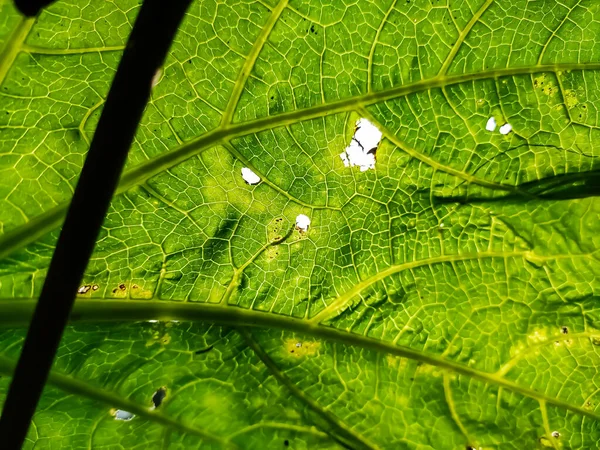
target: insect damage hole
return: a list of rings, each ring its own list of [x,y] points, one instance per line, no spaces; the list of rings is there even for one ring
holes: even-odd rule
[[[166,387],[162,386],[164,387],[161,387],[153,394],[152,399],[153,407],[152,405],[151,409],[155,409],[161,406],[161,405],[163,401],[166,397]]]
[[[491,132],[495,130],[497,126],[497,125],[496,121],[494,117],[490,117],[487,122],[486,126],[486,130]]]
[[[88,292],[91,288],[91,285],[84,285],[80,287],[79,288],[77,292],[79,294],[84,294]]]
[[[375,168],[376,156],[376,151],[382,138],[382,134],[377,127],[365,118],[361,118],[356,123],[355,133],[348,147],[339,155],[346,167],[359,166],[361,172]]]
[[[251,169],[245,167],[241,169],[241,173],[242,177],[247,184],[252,185],[258,184],[261,180],[259,176],[252,171]]]
[[[510,133],[512,130],[512,125],[508,123],[506,123],[500,127],[499,131],[502,135],[506,135]]]
[[[307,231],[311,222],[310,218],[307,216],[303,214],[299,214],[296,218],[296,227],[299,231],[303,232]]]
[[[110,411],[111,415],[113,415],[115,419],[115,420],[128,421],[132,420],[135,416],[134,414],[127,411],[122,410],[118,409],[114,409]]]

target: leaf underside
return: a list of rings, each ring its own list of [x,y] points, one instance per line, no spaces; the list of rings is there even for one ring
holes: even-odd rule
[[[593,0],[530,1],[522,0],[343,0],[201,0],[193,4],[160,73],[87,272],[51,376],[24,448],[165,449],[203,448],[284,449],[344,448],[445,449],[599,448],[600,444],[600,210],[598,174],[600,167],[600,4]],[[140,2],[62,0],[34,19],[21,19],[8,1],[0,1],[0,372],[0,401],[4,398],[24,336],[24,327],[42,286],[61,223]],[[357,119],[366,117],[383,132],[374,171],[345,166],[339,155],[351,141]],[[240,174],[248,166],[262,181],[248,186]],[[311,218],[306,233],[294,226],[299,213]],[[115,420],[118,409],[136,414],[132,420]],[[155,409],[152,400],[162,388],[165,397]],[[492,116],[499,127],[490,132],[485,126]],[[513,129],[505,135],[498,129],[507,122]]]

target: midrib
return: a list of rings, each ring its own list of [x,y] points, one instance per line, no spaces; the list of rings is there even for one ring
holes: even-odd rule
[[[332,114],[348,111],[375,103],[405,96],[434,88],[438,88],[467,82],[502,77],[548,72],[557,72],[573,70],[600,70],[600,63],[567,63],[563,64],[541,65],[491,70],[482,72],[436,77],[381,91],[366,94],[312,107],[241,123],[235,123],[217,128],[193,140],[129,170],[122,176],[116,193],[120,194],[156,175],[192,157],[199,155],[202,151],[234,138]],[[52,208],[19,227],[0,236],[0,259],[34,241],[60,225],[68,207],[66,202]]]
[[[236,307],[202,303],[134,300],[127,301],[78,299],[75,303],[71,316],[71,322],[85,322],[89,323],[158,320],[168,321],[173,320],[217,323],[239,327],[243,326],[278,329],[298,332],[328,341],[351,345],[417,361],[493,385],[507,389],[520,394],[596,420],[600,420],[600,414],[519,385],[496,374],[486,372],[425,352],[337,329],[316,324],[297,318],[249,310]],[[0,325],[9,326],[26,326],[33,311],[36,299],[0,301]]]

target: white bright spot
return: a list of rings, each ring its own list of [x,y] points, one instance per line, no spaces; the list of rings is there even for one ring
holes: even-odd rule
[[[375,152],[382,138],[382,134],[377,127],[365,118],[361,118],[356,123],[356,131],[349,145],[340,156],[345,166],[346,167],[359,166],[362,172],[375,167]]]
[[[146,322],[151,323],[156,323],[159,321],[157,320],[149,320]]]
[[[243,178],[246,182],[247,183],[251,185],[257,184],[261,181],[260,177],[253,172],[253,171],[248,168],[243,168],[241,169],[241,173]]]
[[[496,121],[494,117],[490,117],[486,125],[486,130],[491,132],[495,130],[497,125]]]
[[[301,214],[297,216],[296,221],[296,226],[299,230],[303,231],[307,231],[308,228],[311,222],[309,218],[305,214]]]
[[[132,420],[135,416],[135,415],[129,412],[122,410],[117,410],[114,412],[114,416],[116,420],[120,420],[127,421]]]
[[[507,124],[502,125],[499,130],[501,134],[506,135],[512,131],[512,125],[508,124],[510,123],[505,123]]]
[[[90,290],[91,286],[89,285],[83,285],[85,286],[81,286],[78,290],[79,295],[80,294],[84,294],[86,293]]]
[[[162,70],[160,67],[155,73],[152,79],[151,83],[151,87],[154,88],[159,82],[162,76]]]

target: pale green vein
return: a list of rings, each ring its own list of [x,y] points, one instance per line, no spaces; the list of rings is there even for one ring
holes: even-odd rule
[[[457,427],[458,427],[465,438],[467,442],[465,443],[468,445],[473,445],[475,442],[471,437],[469,433],[462,422],[458,413],[456,407],[454,400],[452,396],[452,391],[450,381],[450,373],[443,373],[443,385],[446,403],[449,409],[450,414]]]
[[[116,194],[122,193],[134,186],[142,183],[157,174],[199,154],[203,151],[226,140],[295,123],[299,121],[313,119],[354,109],[358,107],[405,96],[430,89],[468,82],[493,78],[531,74],[536,73],[581,70],[600,70],[600,63],[573,63],[500,69],[482,72],[432,78],[383,91],[379,91],[320,105],[247,122],[232,124],[215,129],[174,149],[164,153],[127,171],[121,178]],[[0,238],[0,259],[34,241],[60,225],[68,207],[68,203],[63,203],[32,219],[18,228],[3,234]]]
[[[442,76],[446,74],[450,66],[454,60],[460,48],[464,42],[466,38],[474,26],[479,20],[484,13],[489,7],[493,2],[495,0],[486,0],[484,4],[480,8],[473,16],[462,31],[443,64],[437,76]]]
[[[90,141],[85,130],[85,125],[86,127],[87,122],[94,112],[103,105],[105,100],[101,99],[87,111],[82,119],[78,128],[81,135],[88,145],[90,145]]]
[[[239,447],[228,441],[199,428],[188,426],[161,413],[156,410],[152,410],[122,397],[118,395],[56,371],[52,370],[48,378],[48,382],[52,385],[70,394],[82,396],[105,404],[111,408],[118,408],[132,413],[143,418],[157,423],[163,426],[185,433],[197,436],[203,439],[217,443],[225,448],[236,449]],[[0,372],[11,376],[16,366],[16,362],[4,356],[0,356]]]
[[[322,439],[331,439],[330,436],[316,429],[316,427],[307,427],[301,426],[282,423],[272,422],[262,422],[247,426],[237,431],[229,436],[230,439],[245,434],[254,430],[264,428],[268,428],[278,430],[293,431],[291,432],[310,434],[314,436],[318,437]]]
[[[546,52],[550,44],[557,34],[568,20],[571,13],[581,4],[582,0],[578,0],[576,4],[572,7],[568,11],[563,18],[561,22],[552,32],[542,47],[542,50],[538,59],[538,64],[542,64]]]
[[[313,205],[305,202],[295,197],[269,180],[268,177],[253,164],[240,152],[232,145],[226,141],[223,145],[231,154],[233,156],[241,162],[244,166],[249,168],[261,178],[261,182],[266,184],[278,193],[284,196],[293,202],[304,207],[317,210],[322,209],[341,211],[341,208],[322,205]]]
[[[224,306],[208,303],[133,300],[129,301],[103,299],[99,300],[76,299],[70,318],[71,322],[101,323],[105,322],[112,323],[116,322],[157,320],[166,321],[176,320],[183,321],[216,323],[238,327],[250,327],[273,328],[301,333],[322,339],[406,358],[441,368],[493,385],[513,391],[527,397],[535,399],[595,420],[600,420],[600,414],[523,386],[492,373],[482,371],[433,354],[342,330],[312,323],[306,320],[293,317],[245,309],[233,306]],[[18,326],[27,326],[37,301],[30,299],[0,301],[0,325],[13,327]]]
[[[544,428],[546,436],[546,438],[555,450],[559,450],[559,446],[551,432],[550,427],[547,410],[546,401],[539,401],[541,415]]]
[[[385,278],[397,273],[415,268],[437,264],[462,261],[477,260],[488,258],[498,258],[523,257],[527,252],[479,252],[481,253],[458,255],[448,255],[429,258],[391,266],[371,277],[357,283],[354,287],[331,302],[331,303],[308,321],[316,325],[328,320],[338,315],[346,309],[357,295],[362,291]]]
[[[0,52],[0,84],[1,86],[6,76],[16,57],[20,51],[23,44],[35,22],[36,18],[29,18],[23,17],[9,38],[8,38]]]
[[[383,18],[378,28],[372,45],[370,51],[368,58],[368,63],[367,74],[368,78],[367,83],[367,88],[370,93],[372,90],[373,64],[373,58],[376,46],[377,46],[381,32],[385,25],[388,21],[389,17],[396,6],[398,0],[394,0],[391,4],[390,7]]]
[[[272,30],[280,16],[287,5],[288,0],[280,0],[276,7],[272,11],[270,16],[257,38],[250,52],[245,61],[237,80],[236,81],[229,101],[224,112],[221,123],[225,125],[231,123],[234,113],[247,81],[259,55]]]
[[[488,181],[468,173],[440,163],[433,159],[408,146],[398,138],[395,134],[390,132],[371,114],[364,108],[357,108],[361,115],[365,116],[372,122],[377,125],[382,132],[383,136],[393,143],[398,148],[412,157],[421,161],[434,169],[450,174],[470,183],[497,190],[501,190],[513,193],[522,193],[517,187]]]
[[[250,331],[241,327],[238,331],[245,340],[248,345],[276,379],[289,390],[292,395],[302,403],[306,405],[309,409],[321,419],[327,423],[331,430],[324,430],[333,438],[352,448],[361,449],[374,449],[378,447],[373,444],[368,442],[364,437],[355,432],[333,414],[326,410],[301,390],[279,369],[275,363],[266,352],[253,337]]]
[[[531,356],[539,352],[544,347],[551,345],[553,346],[562,342],[571,340],[595,338],[598,337],[598,332],[580,332],[582,333],[566,334],[562,334],[558,336],[551,336],[543,341],[524,348],[512,358],[504,363],[498,370],[496,374],[500,376],[504,376],[518,364],[518,362],[529,356]]]
[[[72,55],[92,53],[102,53],[119,51],[118,52],[125,50],[125,46],[115,46],[97,47],[81,48],[59,49],[35,46],[24,44],[21,48],[22,51],[32,54],[59,55]]]
[[[290,237],[295,227],[290,227],[287,233],[279,239],[265,243],[262,247],[243,264],[239,267],[235,267],[231,280],[219,303],[225,305],[229,304],[229,301],[233,293],[241,283],[243,274],[246,268],[251,264],[270,247],[279,245]]]

